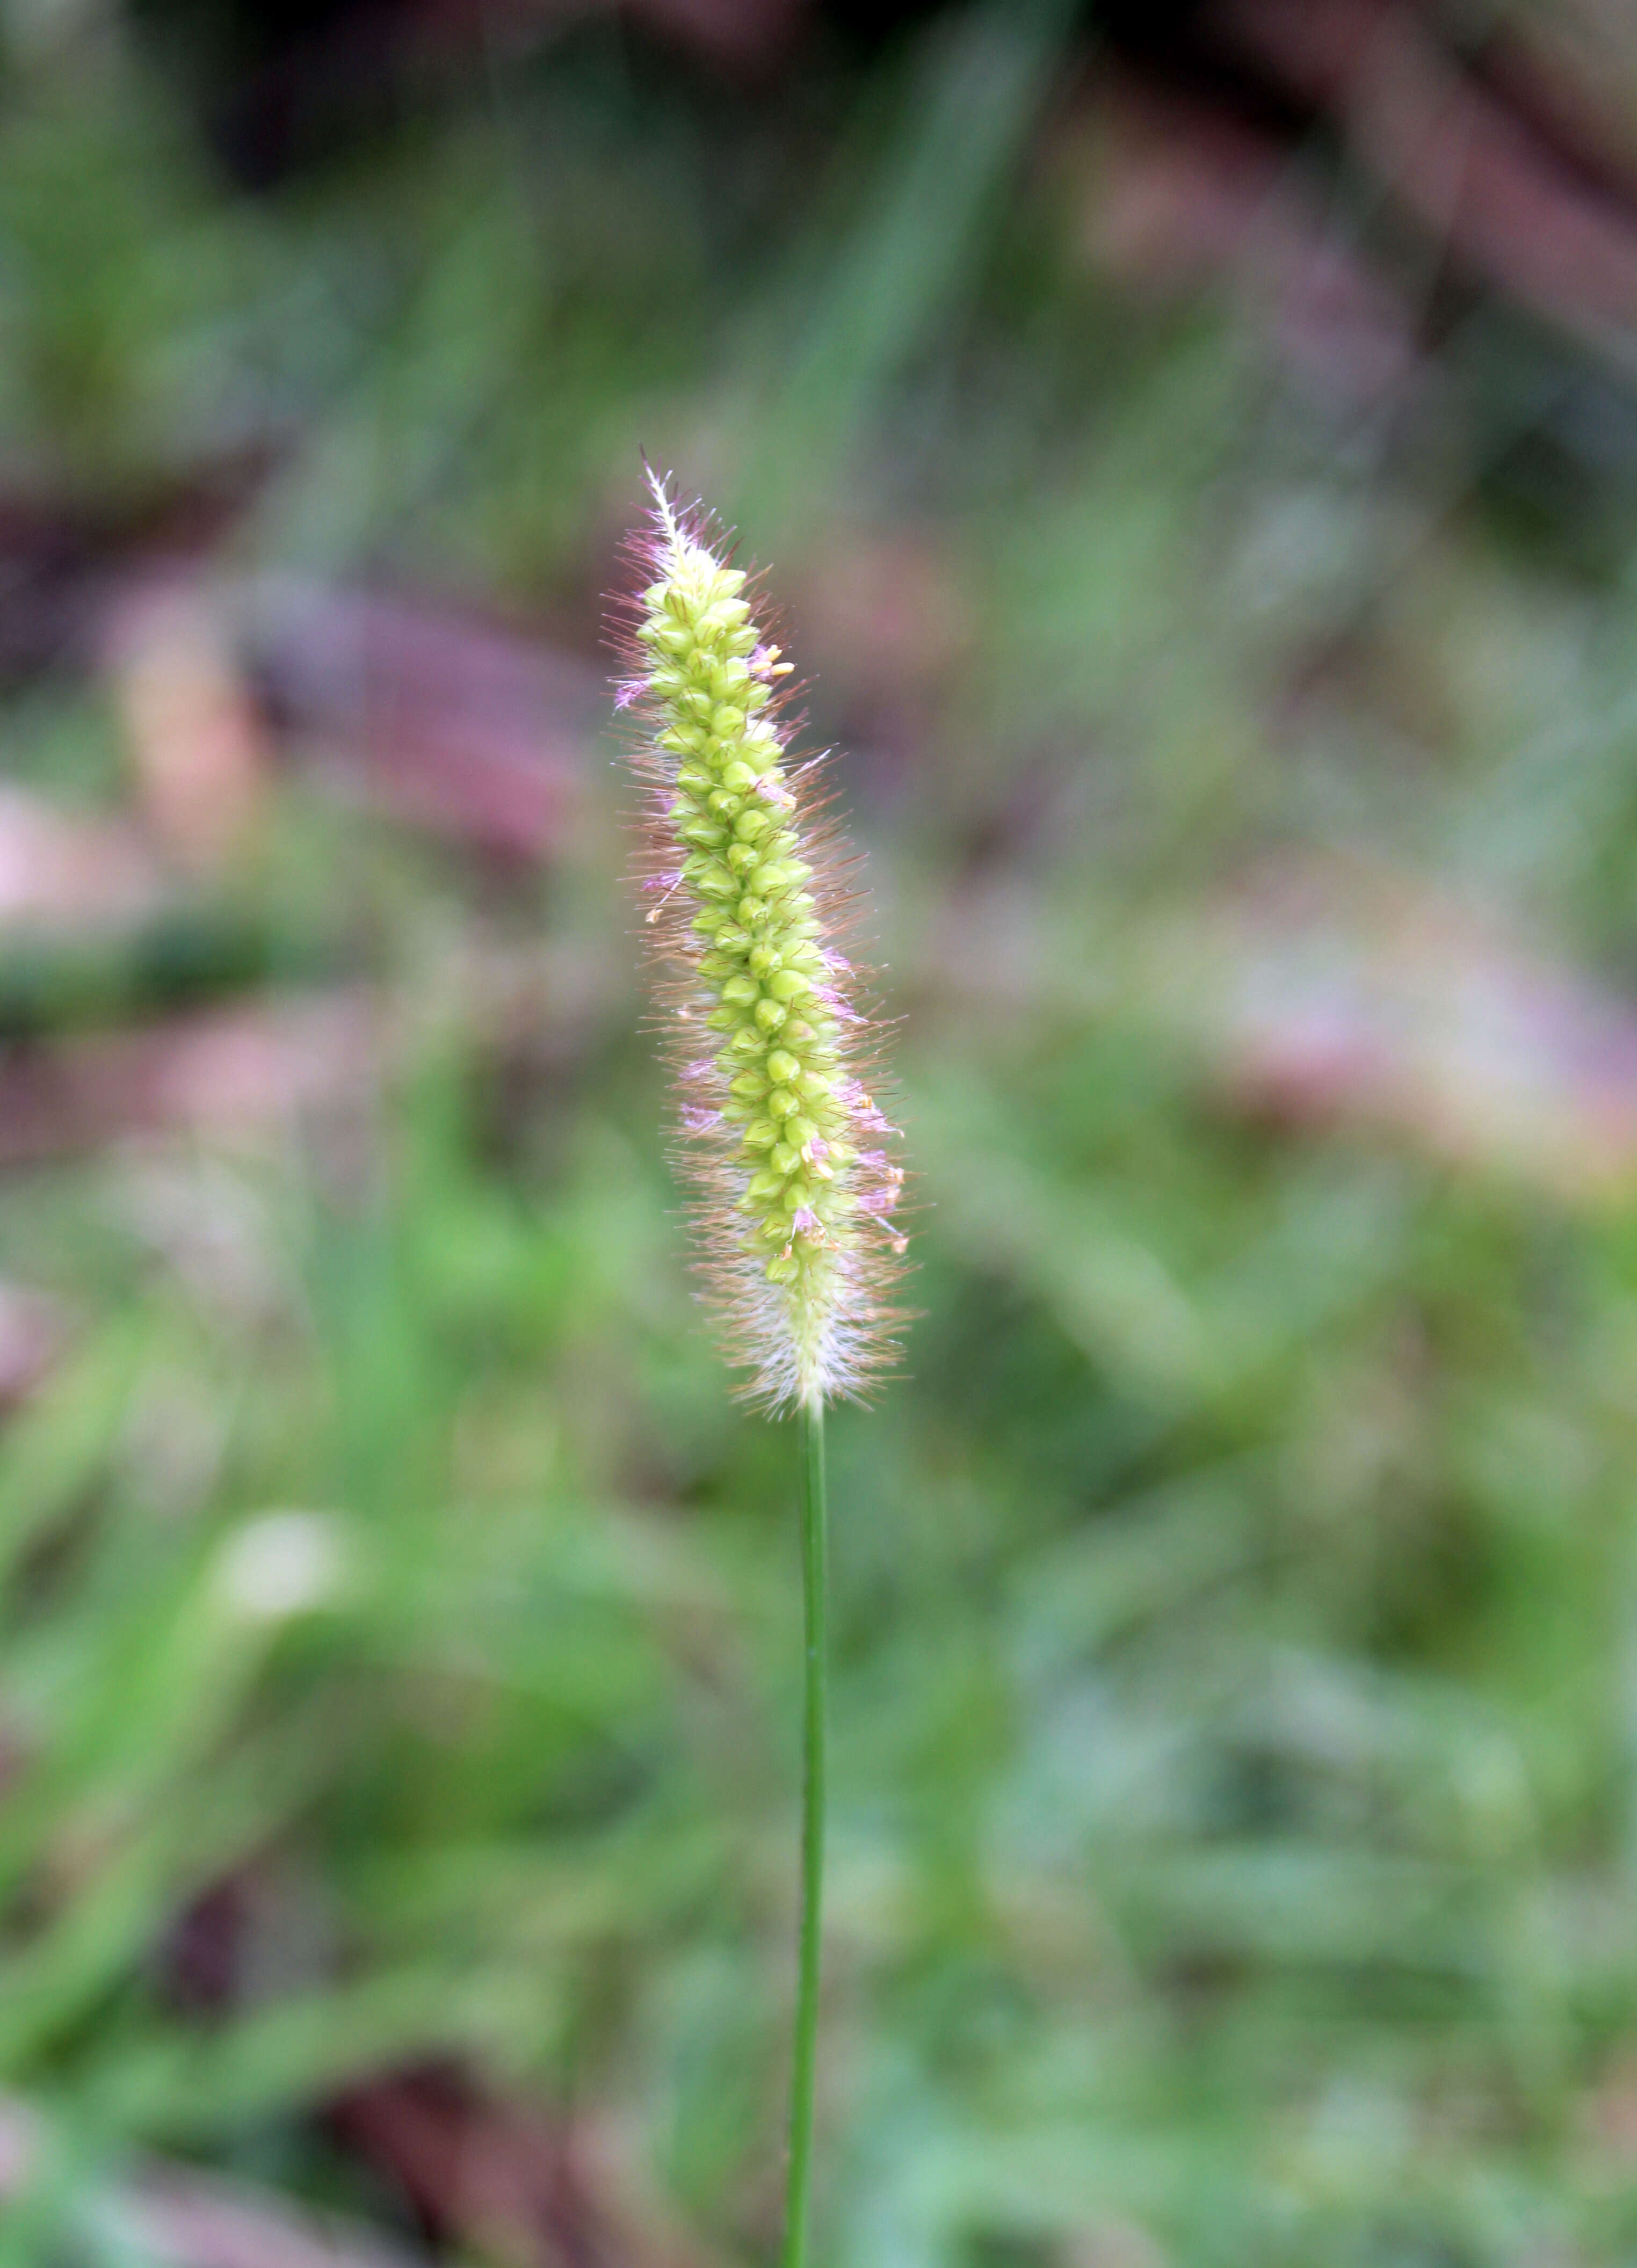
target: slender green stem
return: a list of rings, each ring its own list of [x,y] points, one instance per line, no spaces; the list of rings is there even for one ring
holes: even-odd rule
[[[826,1797],[827,1638],[826,1634],[827,1514],[822,1403],[804,1404],[798,1419],[802,1472],[801,1523],[804,1604],[803,1805],[799,1973],[793,2062],[785,2234],[781,2268],[805,2268],[807,2246],[819,1996]]]

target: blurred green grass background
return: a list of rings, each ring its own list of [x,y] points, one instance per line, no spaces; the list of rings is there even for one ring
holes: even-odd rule
[[[0,2262],[304,2264],[297,2220],[332,2211],[408,2257],[603,2268],[767,2259],[776,2242],[794,1898],[797,1579],[791,1440],[736,1411],[692,1305],[640,997],[598,619],[646,451],[736,521],[773,579],[862,843],[918,1210],[908,1374],[835,1428],[836,1754],[819,2249],[843,2268],[1610,2268],[1637,2253],[1637,604],[1634,337],[1563,253],[1564,304],[1370,167],[1339,108],[1278,128],[1154,33],[1042,4],[912,11],[880,38],[839,11],[447,12],[368,56],[226,11],[10,0],[0,90]],[[1603,202],[1635,131],[1630,31],[1567,4],[1467,25],[1454,52],[1475,87],[1509,38],[1546,73],[1602,25]],[[209,2200],[274,2217],[224,2252]]]

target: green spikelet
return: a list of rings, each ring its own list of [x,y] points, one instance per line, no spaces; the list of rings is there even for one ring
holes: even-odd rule
[[[836,949],[837,844],[813,800],[814,763],[791,766],[778,712],[789,666],[764,637],[745,594],[747,580],[655,482],[653,523],[634,545],[645,576],[618,699],[651,727],[637,764],[652,790],[647,887],[661,894],[647,918],[671,978],[664,996],[684,1091],[682,1116],[701,1248],[733,1357],[754,1368],[748,1391],[771,1407],[858,1394],[889,1351],[894,1314],[881,1301],[904,1241],[890,1220],[903,1176],[887,1152],[895,1133],[859,1079],[868,1027],[852,998],[852,970]]]

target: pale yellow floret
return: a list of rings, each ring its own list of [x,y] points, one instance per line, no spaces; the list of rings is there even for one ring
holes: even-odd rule
[[[701,1019],[714,1037],[724,1087],[719,1113],[734,1130],[734,1254],[765,1286],[783,1345],[759,1350],[770,1391],[783,1398],[812,1398],[833,1387],[859,1322],[846,1313],[856,1201],[848,1168],[856,1153],[849,1113],[837,1093],[841,1064],[837,1020],[822,996],[830,976],[800,828],[793,821],[778,731],[765,715],[773,681],[791,672],[776,646],[763,646],[742,592],[746,578],[676,526],[667,507],[660,575],[642,594],[643,617],[637,634],[652,661],[645,682],[660,716],[656,746],[675,762],[666,821],[681,870],[671,887],[692,901]]]

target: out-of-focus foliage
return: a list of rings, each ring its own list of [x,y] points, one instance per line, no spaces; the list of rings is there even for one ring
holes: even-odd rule
[[[835,1430],[836,1749],[821,2242],[841,2268],[1611,2268],[1637,2260],[1637,1051],[1622,997],[1637,986],[1637,402],[1619,357],[1468,276],[1453,291],[1316,134],[1257,195],[1243,258],[1164,290],[1117,247],[1180,192],[1108,98],[1123,82],[1062,8],[980,5],[857,53],[832,29],[791,77],[740,85],[642,28],[590,19],[444,57],[269,185],[235,182],[160,15],[14,5],[0,121],[0,627],[11,809],[0,807],[0,1278],[43,1299],[0,1440],[0,2068],[28,2146],[0,2156],[0,2261],[128,2261],[132,2169],[161,2152],[411,2232],[411,2205],[476,2260],[764,2259],[775,2242],[794,1894],[796,1597],[790,1440],[735,1412],[692,1308],[635,985],[610,742],[588,733],[599,594],[648,450],[739,519],[790,604],[817,737],[844,744],[921,1206],[909,1376]],[[435,604],[459,627],[485,608],[557,657],[535,698],[562,791],[489,828],[475,783],[512,779],[489,644],[428,785]],[[537,2117],[522,2172],[438,2185],[431,2146],[384,2145],[395,2073]],[[313,657],[356,618],[429,674],[365,689]]]

